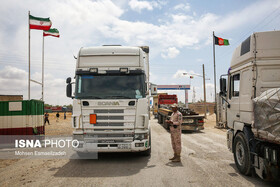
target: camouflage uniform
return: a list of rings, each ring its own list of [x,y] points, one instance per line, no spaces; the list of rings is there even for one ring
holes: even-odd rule
[[[174,153],[175,154],[180,155],[181,151],[181,130],[182,118],[182,114],[178,111],[174,112],[176,113],[173,112],[170,119],[173,123],[173,125],[170,125],[170,129],[171,139],[172,146]],[[174,126],[177,126],[177,128],[172,127]]]

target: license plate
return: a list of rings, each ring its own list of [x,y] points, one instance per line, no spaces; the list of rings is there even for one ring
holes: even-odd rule
[[[118,144],[118,148],[121,149],[130,149],[131,147],[131,145],[129,144]]]
[[[101,143],[115,143],[115,141],[113,140],[102,140]]]
[[[183,123],[193,123],[195,121],[192,119],[188,119],[183,121],[185,122]]]

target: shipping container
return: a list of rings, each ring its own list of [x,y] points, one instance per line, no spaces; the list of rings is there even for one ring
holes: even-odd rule
[[[44,102],[37,100],[21,100],[17,101],[0,101],[0,135],[36,135],[45,133],[44,124]]]

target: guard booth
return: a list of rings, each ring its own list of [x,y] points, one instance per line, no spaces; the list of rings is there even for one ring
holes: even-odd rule
[[[0,101],[0,135],[36,135],[45,134],[44,121],[44,102],[39,100],[21,100],[17,101]]]

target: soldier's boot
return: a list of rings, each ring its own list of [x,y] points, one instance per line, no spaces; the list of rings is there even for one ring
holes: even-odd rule
[[[176,158],[176,154],[174,152],[174,156],[168,160],[174,160]]]
[[[176,158],[171,161],[173,162],[181,162],[180,154],[176,154]]]

